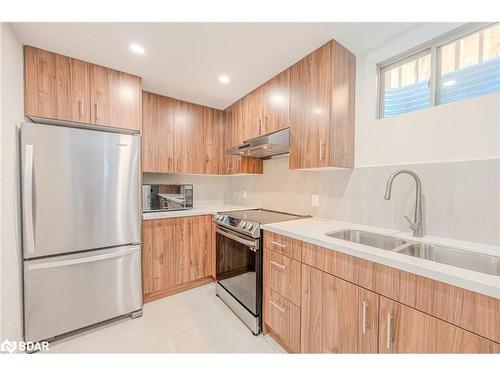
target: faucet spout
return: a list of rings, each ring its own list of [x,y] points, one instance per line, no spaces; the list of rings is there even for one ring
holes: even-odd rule
[[[422,209],[421,198],[421,181],[417,174],[409,170],[400,170],[393,173],[388,179],[386,184],[386,188],[384,198],[386,200],[391,200],[392,185],[394,180],[398,175],[403,174],[407,174],[411,176],[414,180],[416,185],[416,195],[415,200],[414,219],[412,223],[406,215],[405,217],[410,223],[410,228],[413,232],[413,236],[418,237],[423,237]]]

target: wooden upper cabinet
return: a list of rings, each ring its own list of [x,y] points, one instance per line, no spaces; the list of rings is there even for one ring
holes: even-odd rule
[[[114,70],[101,66],[95,65],[91,65],[91,123],[93,124],[127,129],[140,131],[142,126],[141,105],[141,78],[136,76]]]
[[[243,116],[244,110],[244,104],[243,99],[233,104],[224,111],[225,112],[224,151],[224,168],[225,174],[236,174],[240,173],[261,174],[263,169],[263,163],[261,159],[231,155],[227,155],[225,152],[226,149],[236,146],[242,143],[245,137],[243,128],[244,122]]]
[[[30,117],[115,127],[137,131],[141,130],[142,117],[141,112],[141,78],[136,76],[121,72],[29,46],[24,46],[25,62],[25,114]]]
[[[267,134],[289,127],[289,115],[290,93],[290,70],[287,69],[276,76],[262,86],[263,110],[261,134]]]
[[[498,345],[486,339],[414,309],[384,297],[380,297],[379,352],[384,353],[491,353],[498,350]]]
[[[205,158],[203,165],[203,173],[208,174],[220,174],[224,173],[223,163],[224,165],[224,142],[223,144],[224,136],[224,115],[223,111],[218,110],[206,107],[203,107],[203,139],[204,147],[203,147]]]
[[[352,168],[354,163],[354,116],[355,94],[355,56],[337,42],[332,40],[298,62],[290,68],[290,127],[291,131],[290,162],[290,169],[304,168],[337,167]]]
[[[142,92],[142,102],[143,108],[142,113],[143,117],[142,142],[142,166],[143,172],[174,173],[174,100],[170,98],[146,92]]]
[[[302,269],[301,326],[301,352],[306,353],[376,353],[378,337],[378,295],[338,278],[303,264]]]
[[[242,99],[243,106],[242,121],[243,140],[248,140],[256,137],[262,134],[263,116],[263,88],[264,87],[260,86]]]
[[[85,62],[26,45],[24,49],[25,89],[25,112],[26,116],[86,123],[90,122],[90,95],[89,74],[90,64]]]

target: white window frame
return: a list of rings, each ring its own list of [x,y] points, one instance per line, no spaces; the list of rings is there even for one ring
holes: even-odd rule
[[[386,71],[422,56],[430,52],[431,64],[431,73],[429,82],[430,90],[429,107],[436,106],[437,83],[437,78],[440,74],[438,63],[440,59],[440,47],[469,35],[487,28],[496,24],[497,22],[491,23],[475,23],[462,26],[434,39],[377,64],[377,119],[384,119],[384,74]]]

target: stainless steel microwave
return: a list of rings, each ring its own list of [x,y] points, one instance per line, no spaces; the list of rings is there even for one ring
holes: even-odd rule
[[[193,206],[193,185],[189,184],[175,185],[145,185],[143,187],[143,212],[169,211],[191,209]]]

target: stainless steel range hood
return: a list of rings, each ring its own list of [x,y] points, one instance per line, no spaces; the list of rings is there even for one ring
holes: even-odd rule
[[[274,156],[289,153],[290,135],[289,128],[288,128],[272,133],[254,138],[243,142],[243,144],[227,149],[225,153],[232,155],[237,155],[264,159]]]

